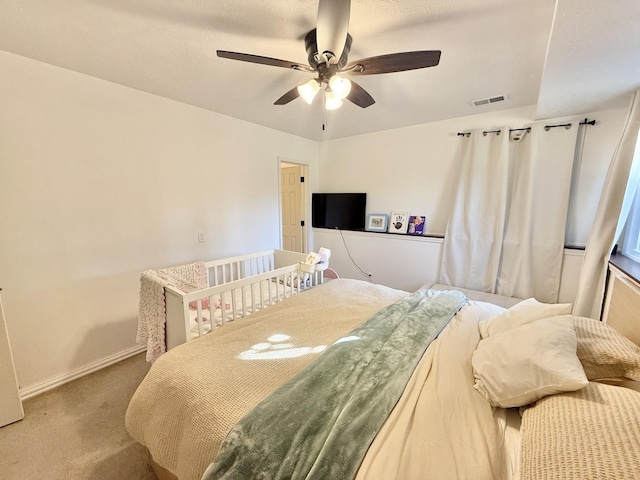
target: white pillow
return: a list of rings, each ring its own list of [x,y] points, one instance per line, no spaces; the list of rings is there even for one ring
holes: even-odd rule
[[[548,304],[539,302],[534,298],[530,298],[520,302],[506,310],[506,311],[486,321],[479,324],[480,335],[483,339],[518,327],[534,321],[555,316],[567,315],[571,313],[572,304]]]
[[[588,381],[577,355],[577,341],[572,319],[549,318],[530,323],[480,341],[471,358],[475,381],[474,387],[491,405],[506,408],[527,405],[547,395],[569,391],[576,391],[586,386]]]
[[[472,307],[477,314],[478,323],[479,322],[485,321],[498,315],[506,311],[506,308],[502,307],[498,305],[482,301],[468,300],[467,305],[468,307]]]

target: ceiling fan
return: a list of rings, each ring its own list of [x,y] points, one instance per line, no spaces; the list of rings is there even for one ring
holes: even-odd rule
[[[316,28],[310,31],[305,38],[305,44],[309,65],[268,57],[236,52],[217,50],[217,55],[222,58],[286,68],[316,74],[316,77],[290,90],[274,102],[275,105],[284,105],[301,96],[306,103],[311,104],[319,91],[323,92],[325,109],[332,110],[340,107],[344,98],[363,108],[373,105],[375,101],[369,93],[356,83],[344,76],[371,75],[398,72],[435,66],[439,64],[441,50],[403,52],[377,56],[348,62],[348,56],[353,39],[348,32],[351,0],[319,0]]]

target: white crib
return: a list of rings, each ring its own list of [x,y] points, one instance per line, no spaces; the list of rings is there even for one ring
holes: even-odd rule
[[[246,316],[323,282],[323,271],[329,266],[325,264],[315,266],[303,264],[307,254],[276,249],[267,251],[205,262],[209,287],[188,294],[170,285],[165,286],[166,326],[165,336],[167,350],[210,332],[214,328],[227,322]],[[196,307],[191,309],[189,304]]]

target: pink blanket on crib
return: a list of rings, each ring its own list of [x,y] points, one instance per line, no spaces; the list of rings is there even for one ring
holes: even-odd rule
[[[166,351],[165,332],[166,320],[165,295],[164,286],[171,285],[187,293],[207,286],[206,268],[203,261],[163,269],[147,270],[142,273],[140,279],[140,295],[137,336],[136,340],[139,345],[145,345],[147,349],[146,354],[147,361],[153,362]]]

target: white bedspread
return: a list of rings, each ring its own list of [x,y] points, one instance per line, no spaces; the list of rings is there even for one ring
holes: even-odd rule
[[[478,322],[493,313],[480,303],[469,302],[449,324],[427,350],[398,404],[372,444],[358,473],[357,480],[426,479],[458,479],[489,480],[511,478],[513,469],[508,458],[504,455],[504,422],[498,421],[507,411],[499,408],[495,419],[494,410],[473,388],[474,381],[471,365],[471,356],[479,341]]]

